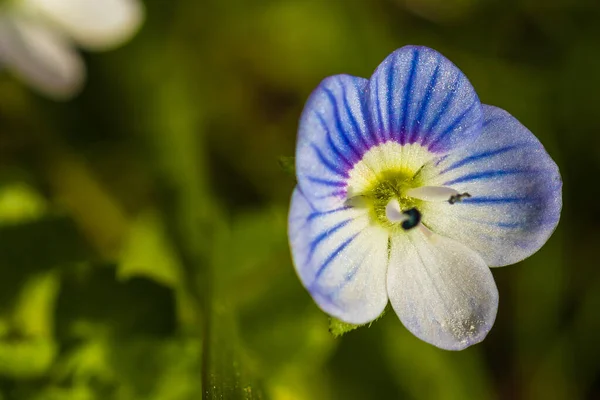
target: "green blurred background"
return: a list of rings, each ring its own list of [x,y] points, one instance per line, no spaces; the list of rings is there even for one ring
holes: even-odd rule
[[[565,0],[147,0],[145,26],[130,43],[112,52],[85,54],[89,75],[85,90],[73,101],[56,103],[36,95],[9,74],[0,72],[0,399],[101,400],[268,399],[600,399],[600,279],[596,251],[600,242],[600,189],[594,184],[600,174],[600,123],[598,105],[600,85],[600,2]],[[496,325],[483,343],[458,353],[439,350],[411,336],[392,312],[373,324],[336,339],[329,334],[327,317],[317,308],[299,282],[291,264],[286,234],[286,213],[294,179],[279,168],[278,157],[293,154],[298,118],[308,94],[326,76],[343,72],[367,78],[388,53],[409,43],[434,47],[456,63],[470,79],[483,102],[507,109],[535,133],[562,170],[565,208],[559,228],[542,250],[518,265],[493,270],[501,297]]]

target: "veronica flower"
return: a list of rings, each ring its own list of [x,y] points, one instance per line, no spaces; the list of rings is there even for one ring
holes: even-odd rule
[[[561,208],[561,179],[556,165],[533,134],[506,111],[482,104],[470,83],[457,67],[437,52],[429,48],[409,46],[395,51],[378,67],[370,80],[346,75],[327,77],[310,96],[300,120],[296,154],[297,186],[292,196],[289,218],[289,235],[294,264],[300,279],[320,308],[338,319],[353,324],[364,324],[377,318],[389,302],[406,328],[422,340],[444,349],[459,350],[482,341],[494,323],[498,305],[498,292],[489,267],[513,264],[533,254],[545,243],[557,225]]]
[[[138,30],[143,18],[143,6],[138,0],[0,0],[0,64],[9,68],[22,79],[39,91],[53,98],[68,98],[78,92],[85,78],[85,67],[75,47],[77,45],[88,50],[105,50],[113,48],[127,41]]]

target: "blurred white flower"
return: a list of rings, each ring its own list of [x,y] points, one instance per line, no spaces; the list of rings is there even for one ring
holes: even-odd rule
[[[55,99],[66,99],[78,93],[85,79],[85,66],[80,56],[76,50],[76,46],[93,51],[108,50],[123,44],[135,34],[143,21],[144,11],[142,4],[136,0],[0,0],[0,64],[10,70],[37,90]]]

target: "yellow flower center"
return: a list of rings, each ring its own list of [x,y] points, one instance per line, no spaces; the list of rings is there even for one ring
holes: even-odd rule
[[[422,186],[423,182],[419,178],[418,173],[424,164],[432,159],[434,155],[418,144],[407,145],[403,146],[394,142],[387,142],[369,150],[349,173],[348,188],[348,195],[349,203],[358,206],[369,208],[372,221],[386,228],[395,230],[401,228],[397,220],[390,220],[386,208],[391,201],[396,200],[399,206],[399,212],[404,212],[420,206],[422,201],[407,195],[408,190]]]

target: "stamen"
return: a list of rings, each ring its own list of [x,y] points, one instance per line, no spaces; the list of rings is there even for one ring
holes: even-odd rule
[[[462,201],[463,198],[470,197],[472,196],[466,192],[461,194],[453,188],[442,186],[424,186],[410,189],[405,193],[411,197],[426,201],[437,202],[443,202],[447,201],[448,203],[453,204]]]
[[[414,198],[426,201],[430,201],[434,202],[437,201],[441,202],[443,201],[447,201],[454,196],[459,195],[459,192],[452,188],[443,186],[423,186],[421,187],[413,188],[406,191],[406,195]]]
[[[370,204],[365,196],[361,195],[357,195],[353,197],[348,197],[346,201],[345,200],[345,205],[348,206],[355,208],[367,208]]]
[[[386,217],[389,221],[393,223],[397,223],[402,222],[408,220],[409,217],[402,212],[398,201],[395,197],[388,202],[385,209]]]

